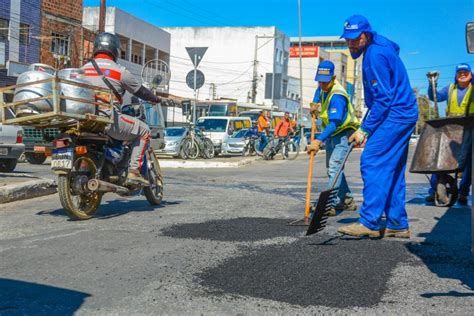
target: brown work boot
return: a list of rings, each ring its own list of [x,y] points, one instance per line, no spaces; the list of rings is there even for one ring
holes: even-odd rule
[[[336,216],[337,214],[337,212],[335,208],[333,207],[331,207],[327,212],[326,210],[326,215],[329,216]]]
[[[381,236],[380,231],[376,230],[372,230],[364,226],[363,224],[359,223],[355,223],[348,225],[339,227],[337,231],[340,233],[347,235],[359,237],[364,237],[364,236],[376,238],[380,238]]]
[[[352,211],[356,211],[358,207],[353,197],[347,197],[337,205],[335,206],[336,210]]]
[[[149,181],[142,177],[138,170],[129,170],[128,174],[127,175],[127,182],[135,183],[136,184],[149,185]]]
[[[388,237],[401,238],[410,238],[410,234],[411,234],[409,229],[406,229],[398,230],[386,228],[384,231],[384,237],[390,238]]]

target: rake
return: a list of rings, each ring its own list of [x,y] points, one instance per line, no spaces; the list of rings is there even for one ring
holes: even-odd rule
[[[354,146],[354,143],[351,143],[341,165],[331,183],[329,189],[321,192],[319,198],[312,214],[311,220],[307,231],[306,236],[312,235],[321,231],[326,227],[328,217],[327,213],[335,204],[335,200],[338,193],[339,187],[336,188],[335,186],[339,177],[343,170],[346,162]]]

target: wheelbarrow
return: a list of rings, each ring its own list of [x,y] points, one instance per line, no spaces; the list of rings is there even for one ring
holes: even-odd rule
[[[467,116],[433,119],[426,122],[419,139],[411,165],[410,172],[424,174],[436,174],[438,179],[436,187],[435,202],[435,206],[451,206],[456,202],[458,194],[457,179],[458,173],[464,170],[470,151],[470,147],[472,143],[471,129],[474,128],[474,116]],[[442,203],[438,200],[440,193],[437,188],[445,190],[449,202]],[[453,173],[454,176],[448,175]]]

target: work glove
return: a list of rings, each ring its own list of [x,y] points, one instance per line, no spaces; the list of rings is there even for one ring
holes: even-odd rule
[[[316,118],[319,117],[321,110],[321,104],[319,103],[311,102],[310,105],[310,113],[316,117]]]
[[[322,142],[319,140],[316,139],[312,141],[308,147],[307,152],[309,155],[313,150],[315,155],[316,155],[320,148],[320,146]]]
[[[362,129],[360,128],[354,132],[349,138],[349,143],[354,143],[359,145],[363,143],[366,139],[368,137],[368,133]]]

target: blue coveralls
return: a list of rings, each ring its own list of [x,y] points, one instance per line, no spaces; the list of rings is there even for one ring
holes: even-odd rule
[[[360,223],[372,230],[381,230],[381,218],[384,213],[387,219],[386,228],[401,230],[409,227],[405,204],[405,172],[407,159],[409,139],[414,130],[418,115],[418,108],[415,96],[409,82],[406,70],[399,56],[399,45],[373,32],[373,40],[366,49],[363,60],[363,78],[365,101],[370,111],[361,128],[369,134],[368,140],[361,158],[361,171],[364,184],[363,194],[364,200],[360,210]]]

